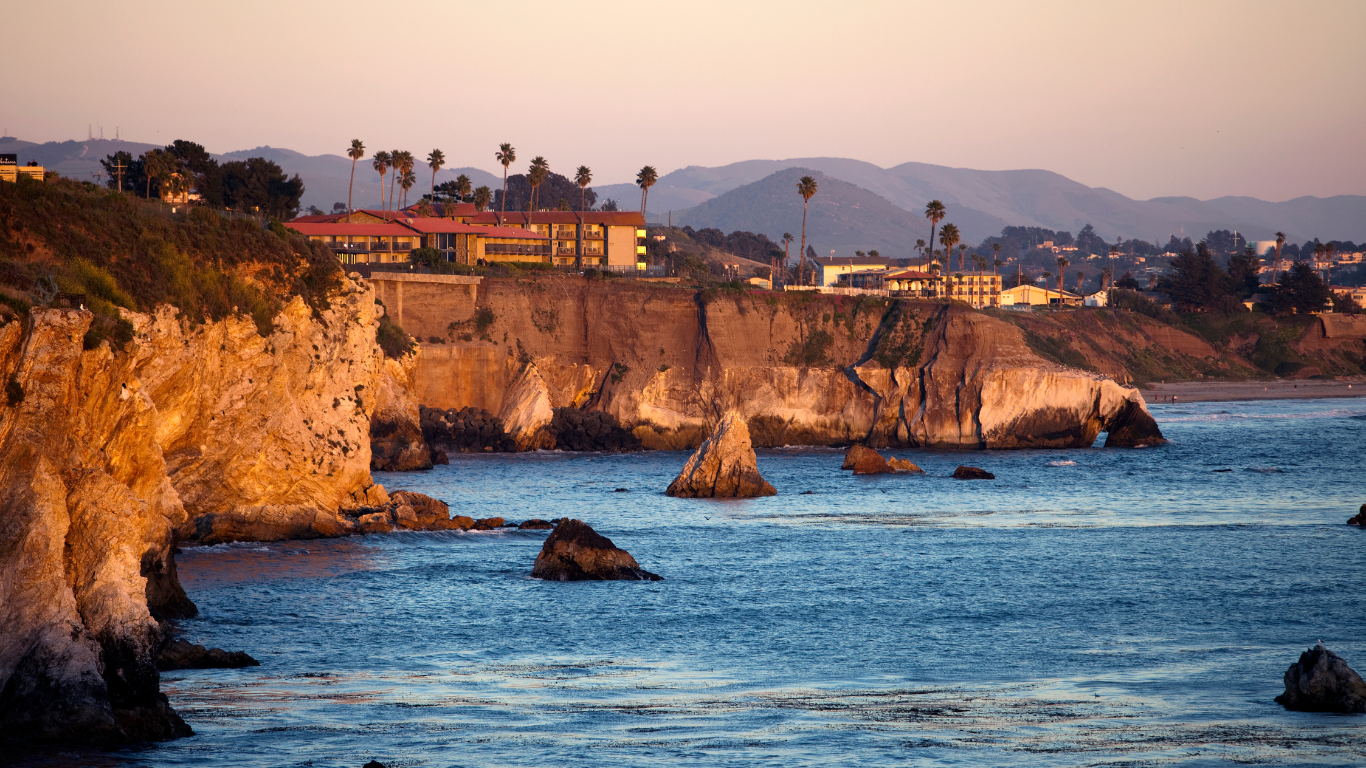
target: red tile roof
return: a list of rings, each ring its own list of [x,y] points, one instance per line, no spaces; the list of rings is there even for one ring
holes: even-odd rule
[[[933,277],[931,274],[923,271],[911,269],[891,272],[885,276],[885,279],[894,280],[927,280]]]
[[[605,212],[599,211],[577,212],[549,211],[500,213],[496,212],[481,212],[470,219],[471,223],[486,224],[494,224],[501,220],[502,224],[510,224],[519,226],[529,224],[577,224],[581,222],[610,226],[645,226],[644,217],[638,212]]]
[[[345,214],[318,214],[314,215],[310,215],[298,216],[286,224],[303,223],[310,223],[331,222],[336,220],[345,216]]]
[[[300,222],[296,219],[286,223],[287,227],[307,236],[400,236],[411,237],[417,234],[413,230],[395,223],[349,223],[327,222]]]
[[[398,219],[398,223],[423,234],[474,234],[484,237],[494,237],[532,239],[547,239],[546,236],[525,229],[514,227],[477,226],[472,224],[457,222],[451,219],[419,217]]]

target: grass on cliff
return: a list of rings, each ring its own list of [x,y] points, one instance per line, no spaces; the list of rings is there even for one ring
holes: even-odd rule
[[[316,311],[327,307],[327,295],[339,285],[342,267],[327,248],[290,233],[277,223],[267,227],[252,218],[197,207],[172,211],[169,205],[58,177],[42,183],[21,178],[18,183],[0,184],[0,283],[5,303],[17,311],[52,301],[57,292],[80,294],[96,318],[86,342],[87,349],[107,339],[118,348],[131,339],[132,326],[118,316],[118,308],[149,312],[159,305],[173,305],[191,322],[218,320],[233,314],[250,316],[263,336],[273,332],[272,318],[291,296],[300,296]]]

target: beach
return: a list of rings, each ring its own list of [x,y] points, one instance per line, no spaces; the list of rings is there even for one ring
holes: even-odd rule
[[[1144,397],[1149,403],[1164,402],[1187,402],[1358,397],[1366,397],[1366,376],[1325,380],[1296,380],[1198,381],[1148,384],[1144,389]]]

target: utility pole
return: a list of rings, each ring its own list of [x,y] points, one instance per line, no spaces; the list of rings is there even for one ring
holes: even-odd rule
[[[118,153],[115,153],[115,157],[116,163],[113,169],[117,175],[118,183],[118,191],[122,192],[122,177],[125,167],[118,156]]]

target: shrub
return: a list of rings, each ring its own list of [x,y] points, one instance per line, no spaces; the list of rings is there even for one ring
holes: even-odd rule
[[[411,353],[415,346],[413,339],[400,326],[386,314],[380,317],[377,333],[377,341],[387,358],[398,359]]]

